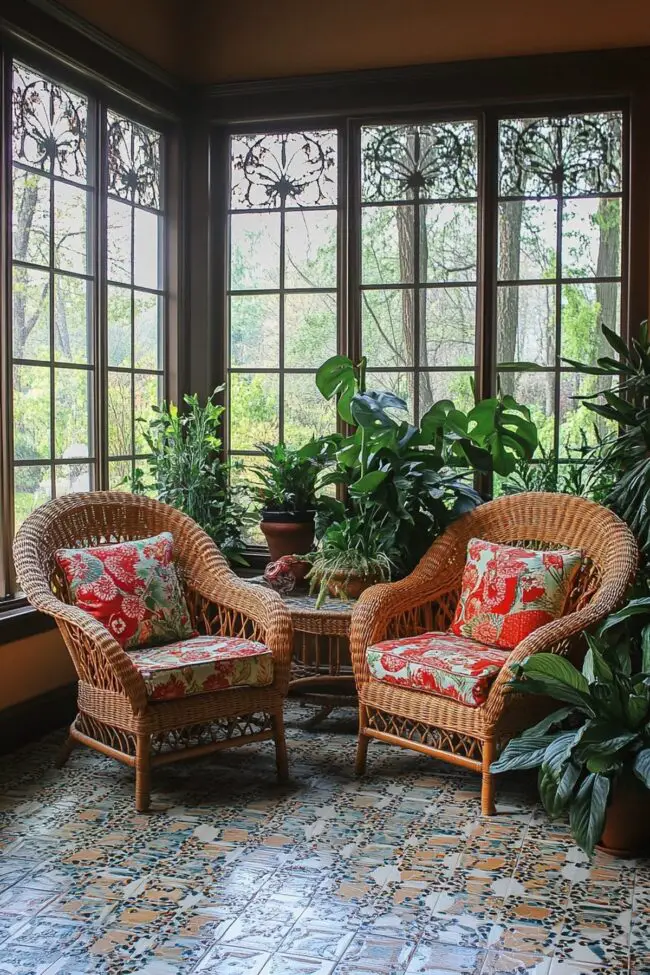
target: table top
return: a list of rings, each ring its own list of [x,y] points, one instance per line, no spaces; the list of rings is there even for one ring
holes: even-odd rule
[[[326,597],[320,608],[316,608],[317,595],[309,595],[308,589],[302,587],[281,597],[289,609],[295,622],[308,620],[326,632],[327,618],[331,618],[333,625],[337,628],[348,623],[357,600],[344,600],[337,598]],[[261,575],[248,580],[271,589]]]

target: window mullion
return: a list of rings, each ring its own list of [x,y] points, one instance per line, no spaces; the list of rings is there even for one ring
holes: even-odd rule
[[[11,298],[11,169],[8,150],[0,154],[0,379],[0,479],[0,598],[11,594],[15,588],[10,554],[13,531],[13,479],[12,466],[13,442],[11,362],[11,335],[12,321]],[[0,134],[3,145],[11,146],[11,113],[12,71],[11,59],[0,50]]]
[[[108,186],[107,171],[107,133],[106,110],[102,103],[96,102],[94,115],[96,130],[93,148],[95,171],[94,218],[96,231],[93,236],[94,244],[94,253],[93,257],[95,278],[94,299],[94,336],[95,358],[94,410],[95,460],[95,487],[101,490],[108,488],[108,393],[107,348],[108,334],[107,311],[107,190]]]

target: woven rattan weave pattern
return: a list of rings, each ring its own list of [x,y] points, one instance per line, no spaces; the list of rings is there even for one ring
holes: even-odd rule
[[[78,713],[59,761],[63,764],[78,741],[135,768],[137,810],[148,809],[152,766],[268,738],[275,740],[278,775],[284,779],[288,773],[282,706],[288,689],[293,633],[289,612],[277,594],[242,581],[231,570],[212,540],[188,517],[173,508],[152,499],[119,492],[92,492],[69,495],[44,505],[29,516],[17,534],[14,545],[14,560],[20,585],[32,605],[55,618],[73,660],[79,679]],[[274,653],[274,684],[260,688],[236,688],[156,703],[148,701],[144,681],[127,654],[100,623],[67,602],[67,589],[53,557],[58,548],[90,546],[152,536],[169,530],[174,538],[174,555],[195,627],[202,633],[251,638],[265,643]]]
[[[574,585],[564,616],[537,629],[510,652],[509,665],[539,651],[554,652],[579,660],[583,647],[582,630],[598,622],[621,603],[637,569],[638,551],[634,537],[623,521],[610,511],[590,501],[562,494],[524,493],[486,503],[455,522],[432,546],[411,575],[397,583],[377,585],[363,592],[352,614],[350,643],[359,701],[359,735],[356,771],[363,772],[370,738],[410,748],[482,773],[482,811],[487,815],[494,813],[494,787],[489,768],[499,748],[510,737],[537,720],[538,712],[548,706],[544,701],[512,694],[508,686],[512,674],[506,665],[492,685],[486,703],[475,709],[450,699],[373,680],[366,661],[366,648],[382,640],[447,628],[455,611],[469,538],[476,537],[496,542],[543,549],[557,547],[579,548],[583,553],[583,566]]]

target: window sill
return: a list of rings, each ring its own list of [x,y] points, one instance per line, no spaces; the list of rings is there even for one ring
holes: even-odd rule
[[[0,645],[12,642],[52,630],[57,626],[54,619],[38,611],[29,605],[25,597],[17,596],[0,601]]]

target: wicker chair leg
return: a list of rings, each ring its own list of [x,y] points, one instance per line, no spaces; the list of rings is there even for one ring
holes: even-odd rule
[[[55,768],[62,768],[67,762],[70,755],[76,744],[75,739],[69,734],[66,740],[60,749],[55,762]]]
[[[367,752],[370,739],[364,734],[367,718],[367,712],[364,705],[359,704],[359,728],[355,767],[355,774],[362,775],[365,773]]]
[[[489,772],[490,766],[496,757],[495,744],[493,740],[483,742],[482,765],[481,810],[483,816],[491,816],[496,814],[496,810],[494,794],[494,776]]]
[[[272,716],[272,723],[276,754],[276,763],[278,778],[281,783],[287,782],[289,778],[288,765],[288,760],[284,724],[283,713],[280,712]]]
[[[150,739],[150,735],[138,735],[136,740],[135,789],[135,803],[137,812],[147,812],[150,804],[150,788],[151,770]]]

